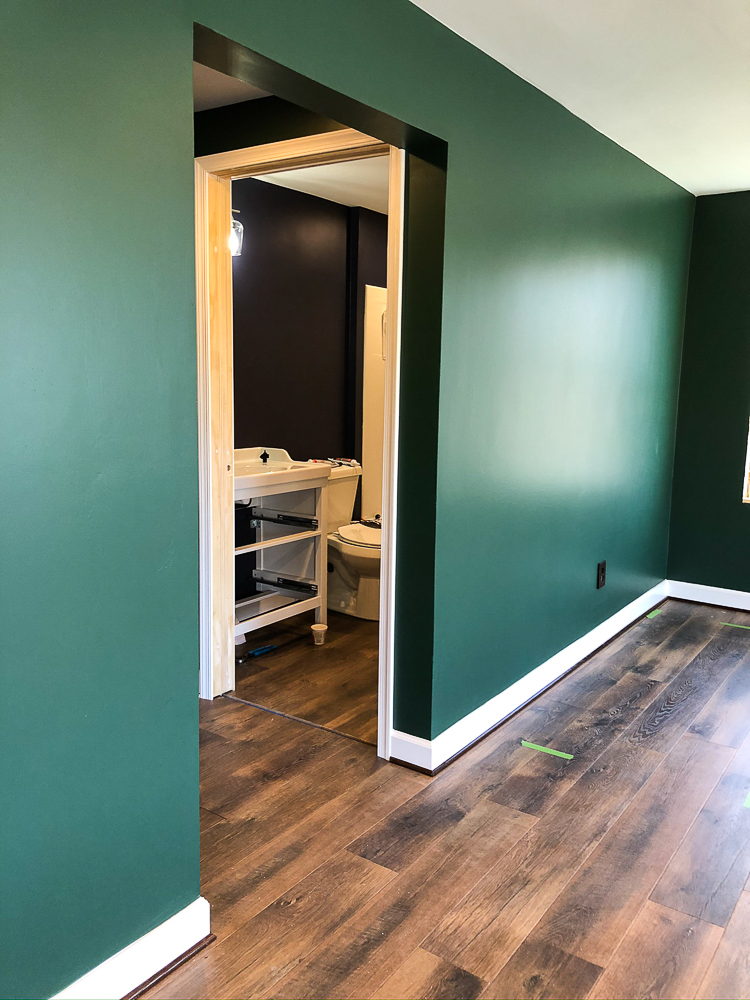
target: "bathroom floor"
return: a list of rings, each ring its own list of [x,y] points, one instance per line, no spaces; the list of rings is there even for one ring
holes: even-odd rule
[[[378,631],[378,622],[365,620],[329,611],[326,641],[323,646],[313,646],[310,627],[314,620],[313,613],[284,621],[249,634],[247,645],[238,648],[238,653],[269,645],[277,646],[273,651],[249,659],[236,665],[236,685],[232,697],[334,730],[373,745],[377,743]]]

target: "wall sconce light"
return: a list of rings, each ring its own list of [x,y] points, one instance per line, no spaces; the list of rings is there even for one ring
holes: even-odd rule
[[[232,217],[229,239],[230,252],[233,257],[241,255],[242,249],[244,229],[242,223]],[[232,213],[239,213],[240,210],[232,209]]]

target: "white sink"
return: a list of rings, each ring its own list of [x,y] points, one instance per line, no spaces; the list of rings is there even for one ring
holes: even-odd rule
[[[270,448],[234,449],[234,487],[235,491],[290,483],[300,481],[310,488],[323,485],[322,480],[328,480],[332,467],[326,462],[295,462],[284,449]]]

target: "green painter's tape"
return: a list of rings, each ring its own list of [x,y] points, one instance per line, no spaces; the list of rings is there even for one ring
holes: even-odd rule
[[[724,622],[720,622],[720,624],[725,625],[732,627],[734,627],[746,629],[750,629],[750,626],[747,626],[739,624]]]
[[[750,808],[750,793],[748,793],[748,794],[744,803],[743,802],[744,807]]]
[[[662,609],[656,609],[648,613],[646,617],[650,619],[654,618],[660,614],[662,613]]]
[[[521,744],[525,747],[533,749],[563,758],[568,759],[573,759],[573,755],[534,744],[524,740],[521,740]]]

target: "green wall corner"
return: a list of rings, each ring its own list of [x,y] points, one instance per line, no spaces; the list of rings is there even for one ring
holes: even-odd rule
[[[669,577],[675,580],[744,591],[750,590],[750,505],[742,503],[750,404],[750,191],[698,197],[696,207],[680,393],[670,541]]]

